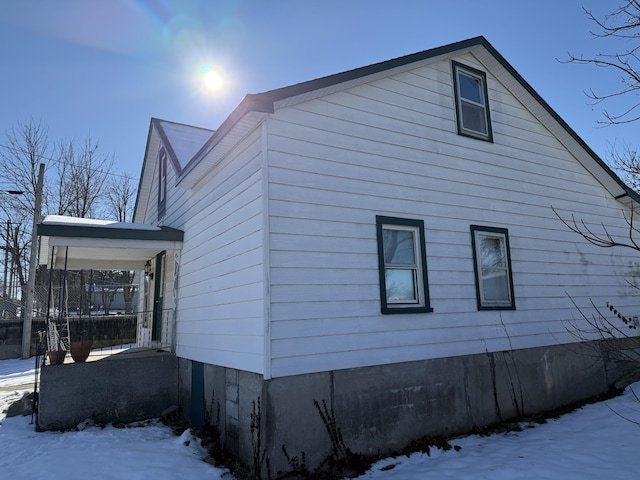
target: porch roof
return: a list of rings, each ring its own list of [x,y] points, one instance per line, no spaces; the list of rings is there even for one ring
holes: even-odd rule
[[[88,269],[101,270],[143,270],[146,262],[162,251],[181,249],[184,235],[183,231],[168,227],[133,223],[128,223],[53,215],[48,215],[37,227],[37,234],[40,238],[39,265],[51,265],[53,257],[53,268],[58,269],[66,268],[70,270]]]

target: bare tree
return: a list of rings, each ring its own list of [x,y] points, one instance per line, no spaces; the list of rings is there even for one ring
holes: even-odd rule
[[[636,0],[626,0],[622,5],[601,19],[597,18],[590,10],[583,9],[588,18],[596,25],[597,30],[591,32],[592,38],[620,40],[621,52],[601,53],[588,57],[568,54],[568,63],[589,64],[600,67],[613,69],[620,74],[621,87],[609,92],[595,92],[592,88],[587,94],[596,104],[609,99],[622,97],[631,99],[630,105],[620,111],[614,112],[604,109],[605,120],[598,123],[613,124],[619,124],[635,122],[640,119],[640,104],[637,99],[637,95],[640,88],[640,59],[638,55],[640,47],[640,2]]]
[[[629,144],[625,144],[620,147],[614,145],[610,148],[608,160],[610,164],[618,173],[627,184],[636,191],[640,191],[640,156],[635,148],[631,147]]]
[[[105,187],[114,163],[113,156],[100,153],[98,149],[98,143],[87,138],[81,150],[70,166],[70,174],[66,187],[76,192],[69,213],[70,215],[82,218],[89,216],[96,215],[100,206],[100,200],[105,192]]]
[[[109,181],[106,191],[107,215],[118,220],[120,222],[132,221],[136,189],[133,177],[127,172],[125,172],[118,176],[112,176]],[[103,275],[103,281],[108,281],[117,286],[112,292],[110,297],[104,297],[105,311],[111,303],[119,288],[122,288],[125,306],[125,311],[130,314],[133,310],[133,299],[135,292],[135,287],[133,283],[135,272],[131,271],[112,271],[106,276]],[[109,291],[103,289],[103,297],[105,291]]]
[[[8,228],[0,228],[0,239],[14,267],[13,271],[21,286],[25,289],[28,264],[26,256],[31,240],[27,226],[31,224],[35,209],[35,199],[38,171],[40,163],[48,164],[43,191],[42,213],[68,215],[84,217],[101,212],[105,205],[105,189],[114,163],[113,156],[103,154],[99,151],[97,143],[88,138],[79,150],[71,140],[60,141],[51,149],[48,139],[48,132],[41,122],[32,118],[24,123],[18,123],[6,133],[5,145],[0,148],[0,169],[3,173],[6,184],[23,193],[19,195],[3,195],[0,204],[1,221]]]
[[[627,364],[628,374],[617,382],[617,388],[624,388],[630,383],[640,379],[640,338],[638,334],[638,317],[626,315],[608,302],[603,306],[598,306],[591,299],[592,314],[577,305],[575,301],[571,298],[572,303],[580,314],[581,322],[573,321],[568,322],[567,331],[582,343],[595,339],[599,340],[600,346],[596,347],[594,357],[598,358],[604,352],[611,357]],[[603,248],[625,248],[640,252],[640,229],[635,221],[633,207],[628,215],[623,211],[624,216],[627,226],[627,233],[624,238],[616,236],[603,224],[598,227],[591,227],[583,220],[577,220],[572,213],[570,220],[563,218],[554,207],[551,207],[556,215],[568,229],[579,235],[590,244]],[[627,284],[633,289],[640,290],[640,285],[626,279]],[[620,341],[624,342],[622,348]]]
[[[611,234],[604,224],[601,224],[601,232],[596,232],[582,220],[576,220],[572,213],[571,220],[564,219],[552,205],[552,209],[556,215],[564,224],[567,228],[583,237],[585,240],[594,245],[605,248],[620,247],[629,248],[640,253],[640,238],[635,238],[640,234],[640,230],[634,222],[634,211],[632,207],[628,216],[623,210],[623,214],[628,227],[627,239],[619,239]]]
[[[0,168],[3,172],[7,185],[21,193],[17,195],[3,195],[1,205],[3,220],[6,224],[6,228],[0,229],[0,235],[3,245],[3,249],[7,251],[7,256],[11,261],[11,273],[18,281],[22,290],[22,298],[25,297],[27,270],[28,254],[31,237],[25,233],[35,211],[35,195],[39,165],[48,156],[48,146],[47,131],[40,122],[31,119],[26,123],[19,123],[8,131],[6,135],[6,145],[0,151]]]
[[[107,215],[116,219],[120,222],[124,222],[131,221],[133,216],[133,203],[135,199],[136,189],[132,176],[128,172],[124,172],[118,176],[112,176],[109,180],[106,191]]]

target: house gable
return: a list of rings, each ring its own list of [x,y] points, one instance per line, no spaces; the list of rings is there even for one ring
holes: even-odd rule
[[[160,185],[158,164],[163,149],[166,153],[166,163],[171,166],[172,177],[176,178],[181,174],[186,164],[214,132],[213,130],[196,127],[160,119],[151,118],[149,130],[134,212],[134,221],[153,221],[157,219],[146,216],[150,203],[155,201],[151,197],[154,189],[157,204],[159,205],[157,189]],[[165,176],[169,173],[167,169]]]
[[[241,139],[277,109],[359,85],[447,57],[462,56],[466,53],[471,53],[487,71],[492,72],[500,82],[556,136],[617,200],[629,205],[633,202],[640,202],[640,196],[626,185],[619,178],[578,135],[542,98],[489,42],[482,35],[462,41],[305,82],[257,94],[249,94],[185,166],[177,182],[186,187],[191,187]]]

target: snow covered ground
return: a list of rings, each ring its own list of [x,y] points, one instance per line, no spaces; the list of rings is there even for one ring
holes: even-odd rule
[[[452,441],[460,450],[443,452],[432,448],[430,456],[419,454],[381,460],[359,478],[380,480],[471,479],[606,479],[611,480],[639,478],[640,456],[637,452],[640,441],[640,404],[629,387],[623,395],[601,403],[588,405],[572,413],[540,425],[522,425],[522,431],[483,437],[471,436]],[[122,479],[233,479],[227,471],[212,467],[201,460],[206,454],[188,432],[177,438],[169,429],[156,421],[146,422],[139,428],[90,427],[82,431],[35,433],[30,416],[5,418],[5,412],[0,414],[0,478],[27,480],[39,478],[54,480],[88,478],[93,480]],[[33,388],[35,361],[31,360],[0,360],[0,412],[4,412],[9,404]],[[640,383],[630,387],[640,394]]]

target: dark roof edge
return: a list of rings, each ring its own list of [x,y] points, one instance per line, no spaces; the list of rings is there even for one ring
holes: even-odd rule
[[[152,118],[152,122],[156,125],[162,144],[167,152],[172,164],[174,169],[177,173],[178,178],[179,177],[182,169],[180,165],[176,154],[161,124],[162,120]]]
[[[139,203],[142,184],[143,184],[144,175],[147,162],[147,158],[151,139],[151,135],[153,130],[154,120],[153,116],[150,121],[149,129],[148,133],[147,138],[141,171],[137,189],[136,198],[132,215],[131,222],[135,219]]]
[[[255,96],[265,97],[263,101],[272,103],[287,98],[306,93],[315,90],[335,85],[402,66],[467,48],[482,44],[488,44],[487,40],[482,36],[478,36],[472,38],[411,54],[365,66],[312,80],[273,90],[258,94]]]
[[[485,39],[483,45],[500,63],[527,91],[535,100],[543,106],[547,111],[567,132],[625,192],[625,194],[614,197],[619,200],[619,199],[627,196],[634,201],[640,203],[640,195],[628,186],[591,148],[534,89],[496,49]]]
[[[173,241],[182,242],[184,238],[184,232],[170,227],[160,227],[160,230],[148,230],[128,228],[120,228],[93,226],[89,227],[85,225],[67,225],[47,224],[41,223],[37,225],[37,236],[62,237],[66,237],[112,239],[125,239],[147,241]]]

